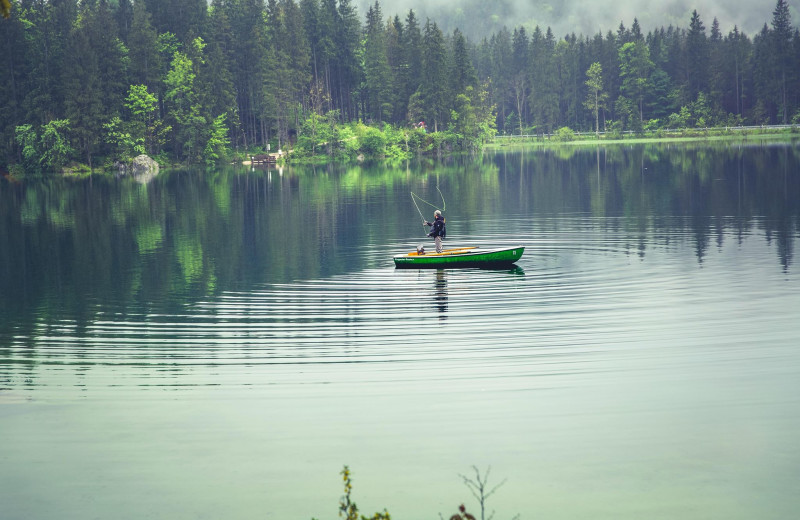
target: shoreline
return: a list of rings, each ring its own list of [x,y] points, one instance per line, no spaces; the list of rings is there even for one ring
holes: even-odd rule
[[[781,131],[775,130],[753,133],[747,130],[742,131],[722,128],[716,129],[699,130],[705,135],[683,135],[679,134],[665,135],[644,135],[616,138],[597,138],[593,136],[582,136],[569,140],[560,140],[547,136],[497,136],[491,141],[484,144],[484,149],[500,149],[509,147],[532,146],[548,147],[553,146],[588,146],[630,144],[665,143],[699,142],[708,141],[740,141],[744,142],[752,140],[787,141],[800,140],[800,127],[795,126]]]

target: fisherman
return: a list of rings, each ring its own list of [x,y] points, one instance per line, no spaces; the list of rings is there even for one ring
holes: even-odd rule
[[[442,253],[442,241],[446,235],[445,220],[440,210],[436,210],[434,213],[434,221],[433,223],[426,221],[425,226],[431,226],[431,231],[426,235],[434,238],[436,250],[437,253]]]

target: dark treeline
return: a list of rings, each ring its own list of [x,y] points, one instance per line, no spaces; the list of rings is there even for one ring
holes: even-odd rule
[[[231,152],[287,146],[310,128],[359,121],[406,127],[424,120],[429,130],[469,134],[496,130],[506,133],[548,132],[565,126],[575,129],[641,130],[649,128],[796,122],[800,117],[800,32],[793,26],[785,0],[778,0],[771,18],[753,38],[734,27],[725,35],[714,18],[709,30],[696,11],[686,27],[667,27],[643,33],[637,21],[602,35],[556,37],[550,29],[504,29],[478,42],[469,42],[458,29],[445,35],[434,20],[419,20],[414,12],[386,17],[377,1],[362,18],[351,0],[211,0],[22,0],[14,3],[10,19],[0,21],[3,57],[0,61],[0,156],[5,164],[55,170],[76,159],[89,165],[144,153],[187,163],[212,162],[228,158]]]
[[[715,17],[709,31],[697,11],[693,11],[688,28],[670,27],[643,33],[635,18],[630,28],[621,23],[616,31],[587,36],[570,35],[558,41],[549,29],[543,31],[537,27],[530,33],[523,28],[501,31],[477,45],[474,52],[476,67],[481,76],[491,76],[493,81],[493,100],[498,106],[498,128],[505,132],[550,131],[562,126],[578,129],[632,130],[752,124],[787,124],[800,121],[800,32],[793,27],[786,1],[778,0],[770,22],[752,39],[735,27],[724,35]]]

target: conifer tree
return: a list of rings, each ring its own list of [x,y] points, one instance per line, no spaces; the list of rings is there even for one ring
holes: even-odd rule
[[[405,88],[405,54],[402,46],[404,37],[404,27],[399,15],[395,15],[393,19],[387,24],[385,34],[387,60],[391,73],[391,84],[390,95],[392,107],[391,122],[395,123],[399,123],[404,120],[409,96]]]
[[[359,52],[362,33],[362,27],[360,23],[357,9],[351,0],[339,0],[337,11],[338,24],[335,31],[336,59],[335,73],[337,77],[334,99],[339,99],[338,108],[347,120],[356,120],[359,116],[358,106],[355,100],[355,94],[362,80]]]
[[[586,84],[589,89],[589,94],[587,98],[585,106],[594,112],[595,118],[595,128],[596,134],[599,138],[599,119],[600,107],[604,100],[602,72],[602,65],[598,62],[594,62],[586,72],[587,79]]]
[[[364,76],[366,111],[367,116],[373,120],[379,122],[384,121],[385,117],[391,116],[391,73],[387,58],[386,37],[380,5],[377,1],[368,10],[367,15],[364,40]]]
[[[643,40],[637,40],[624,44],[619,50],[620,74],[622,81],[621,94],[637,103],[640,121],[644,120],[643,110],[645,97],[650,92],[650,74],[654,64],[650,59],[649,48]]]
[[[132,21],[128,37],[130,84],[145,84],[151,91],[160,92],[160,77],[163,66],[159,52],[157,34],[151,23],[151,17],[144,2],[140,0],[133,5]]]
[[[422,47],[423,51],[422,60],[421,83],[419,89],[425,116],[428,120],[433,122],[433,130],[438,131],[440,126],[447,122],[447,100],[449,95],[447,88],[447,50],[445,46],[444,37],[436,23],[428,20],[425,25]]]
[[[505,132],[514,128],[507,128],[506,118],[513,105],[512,98],[513,65],[512,60],[511,35],[505,27],[492,36],[489,42],[491,67],[489,73],[482,78],[491,78],[490,91],[494,102],[498,104],[498,128]],[[523,71],[528,76],[527,69]]]
[[[783,124],[787,124],[789,117],[789,95],[788,91],[791,65],[793,58],[791,18],[786,0],[778,0],[773,12],[771,38],[771,42],[773,60],[772,75],[776,84],[775,89],[776,104],[779,108],[778,113],[779,119]]]
[[[477,87],[477,75],[467,48],[467,41],[463,34],[457,29],[455,29],[452,38],[452,63],[450,68],[451,90],[454,95],[464,93],[468,87]]]
[[[402,78],[405,93],[404,98],[408,101],[419,89],[421,83],[422,59],[422,34],[414,10],[410,10],[406,16],[402,42],[404,53],[403,75]],[[415,122],[408,112],[408,107],[404,116],[409,122]]]
[[[124,43],[128,41],[129,32],[132,27],[134,6],[131,0],[118,0],[115,15],[118,27],[117,31],[120,38]]]
[[[523,125],[529,123],[527,109],[529,96],[531,96],[533,91],[531,68],[529,42],[524,27],[514,30],[512,38],[511,69],[513,71],[510,81],[510,85],[513,95],[516,111],[517,122],[520,135],[523,134]]]
[[[281,0],[279,4],[281,19],[280,28],[281,32],[280,43],[275,45],[276,49],[284,49],[283,56],[288,56],[285,69],[285,78],[281,81],[285,97],[284,102],[285,106],[280,107],[292,121],[294,127],[298,126],[301,113],[300,107],[310,80],[309,66],[311,57],[309,44],[304,31],[302,14],[298,4],[293,0]],[[288,125],[281,130],[280,141],[285,142],[288,138]]]
[[[697,11],[693,10],[689,28],[686,38],[686,81],[688,100],[694,100],[700,92],[708,92],[709,47],[708,46],[708,41],[705,31],[705,27]]]

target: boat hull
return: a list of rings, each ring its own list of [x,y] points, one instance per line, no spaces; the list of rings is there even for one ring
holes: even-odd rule
[[[519,260],[524,251],[523,245],[511,248],[488,250],[477,248],[446,249],[441,253],[429,253],[419,254],[415,252],[393,256],[396,268],[467,268],[471,267],[478,268],[498,268],[509,267]]]

